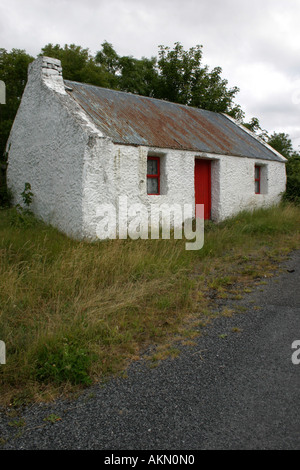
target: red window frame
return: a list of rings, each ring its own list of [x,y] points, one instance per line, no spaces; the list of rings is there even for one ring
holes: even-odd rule
[[[261,192],[261,167],[259,165],[255,165],[255,194],[260,194]],[[256,189],[256,183],[258,183],[258,192]],[[257,170],[258,168],[258,179],[256,176]]]
[[[148,174],[147,172],[147,180],[148,182],[148,178],[155,179],[157,179],[158,183],[157,188],[158,186],[158,192],[156,193],[146,193],[149,195],[160,195],[160,157],[147,157],[147,163],[149,160],[153,160],[157,161],[157,173],[155,174]]]

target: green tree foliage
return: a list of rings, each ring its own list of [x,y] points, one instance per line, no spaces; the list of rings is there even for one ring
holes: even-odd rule
[[[120,68],[121,72],[119,80],[119,86],[121,90],[146,96],[154,97],[158,80],[158,75],[155,67],[156,63],[156,58],[148,59],[143,57],[142,59],[136,59],[130,56],[124,56],[120,58]]]
[[[261,139],[267,142],[269,138],[268,132],[262,128],[258,119],[259,118],[253,117],[248,123],[244,122],[242,123],[244,127],[245,127],[249,130],[255,134]]]
[[[216,66],[211,72],[206,65],[202,66],[202,46],[198,45],[185,51],[180,43],[176,42],[172,51],[169,47],[159,46],[159,58],[158,62],[159,80],[159,87],[157,91],[157,97],[163,99],[204,109],[217,112],[224,112],[238,119],[242,118],[244,114],[239,105],[234,104],[233,100],[240,89],[236,87],[228,89],[228,82],[221,77],[222,69]]]
[[[20,103],[21,99],[27,80],[27,72],[29,63],[35,59],[27,54],[24,50],[14,49],[10,52],[8,52],[4,49],[0,49],[0,79],[4,81],[6,86],[6,105],[0,105],[0,156],[3,156],[5,147],[12,123]]]
[[[104,41],[101,46],[102,46],[102,49],[96,53],[95,60],[98,63],[102,64],[106,68],[108,72],[114,76],[118,75],[119,69],[119,61],[120,57],[114,49],[112,44],[107,42],[108,41]]]
[[[200,67],[202,56],[202,46],[197,46],[186,51],[185,51],[180,43],[175,43],[174,49],[172,50],[168,47],[160,45],[159,48],[159,55],[158,66],[160,74],[160,80],[158,93],[160,98],[174,102],[184,104],[191,104],[195,88],[206,72],[203,68]]]
[[[268,143],[276,150],[284,156],[288,160],[286,165],[287,179],[287,184],[286,191],[284,195],[284,199],[290,201],[300,204],[300,154],[293,149],[293,145],[289,135],[285,133],[274,133],[269,137]]]
[[[292,142],[288,134],[282,133],[276,133],[274,132],[269,138],[267,143],[271,146],[286,158],[290,158],[294,152]]]
[[[133,58],[132,56],[119,56],[111,44],[106,41],[101,45],[102,49],[98,51],[95,57],[95,61],[105,67],[110,75],[110,88],[146,96],[156,96],[156,92],[158,81],[158,72],[156,68],[157,59],[153,57],[149,59],[143,57],[140,59]]]
[[[300,204],[300,153],[294,153],[288,160],[286,167],[287,175],[287,185],[286,192],[284,196],[286,200],[294,202]]]
[[[6,176],[7,154],[5,151],[6,143],[9,136],[10,130],[20,103],[21,99],[27,80],[27,72],[29,63],[35,60],[23,50],[13,49],[9,52],[2,48],[0,50],[0,79],[3,80],[6,86],[6,105],[0,105],[0,206],[9,204],[10,197],[6,185]]]

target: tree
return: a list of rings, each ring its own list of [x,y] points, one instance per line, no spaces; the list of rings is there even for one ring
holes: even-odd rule
[[[286,190],[284,196],[284,200],[289,201],[300,204],[300,154],[293,149],[293,145],[291,139],[289,135],[285,133],[276,133],[274,132],[269,139],[268,142],[272,147],[284,156],[288,160],[286,164],[287,181]]]
[[[220,67],[216,67],[210,72],[207,66],[202,66],[202,46],[198,45],[185,51],[180,43],[176,42],[172,51],[169,47],[159,46],[159,58],[158,62],[159,82],[159,87],[157,91],[157,97],[163,99],[212,111],[226,113],[237,119],[241,119],[244,114],[239,105],[234,104],[233,100],[240,89],[236,87],[228,89],[228,82],[221,77],[222,70]]]
[[[269,138],[268,132],[262,128],[258,119],[259,118],[253,117],[252,117],[250,121],[251,122],[245,123],[247,122],[242,122],[242,125],[255,134],[261,139],[267,142]]]
[[[95,61],[105,67],[109,74],[110,88],[116,89],[127,92],[139,94],[145,96],[154,96],[156,91],[158,78],[158,73],[156,69],[156,63],[157,61],[155,57],[148,59],[144,57],[137,59],[131,56],[119,56],[111,44],[106,41],[102,44],[102,49],[98,51],[95,57]]]
[[[6,105],[0,105],[0,206],[9,203],[9,198],[6,183],[6,177],[7,155],[5,151],[6,143],[16,114],[18,109],[27,80],[27,76],[28,66],[34,59],[23,50],[13,49],[9,52],[2,48],[0,51],[0,79],[3,80],[6,86]]]
[[[12,124],[19,106],[27,80],[28,64],[34,60],[34,58],[27,54],[24,50],[14,49],[10,52],[8,52],[4,49],[0,49],[0,79],[3,80],[6,86],[6,105],[1,105],[0,112],[0,159],[3,155],[10,130]]]
[[[292,155],[294,153],[293,148],[292,142],[288,134],[284,133],[278,133],[274,132],[269,138],[267,143],[271,146],[286,158],[289,159]]]
[[[120,67],[120,75],[118,83],[120,89],[127,92],[139,94],[145,96],[155,96],[158,80],[158,76],[155,65],[156,65],[156,58],[148,59],[143,57],[142,59],[136,59],[130,56],[122,56],[119,61]]]
[[[295,203],[300,204],[300,154],[295,152],[288,160],[286,165],[287,177],[287,181],[286,192],[284,196],[284,199]]]
[[[159,88],[157,91],[158,97],[170,101],[183,104],[190,104],[193,96],[193,90],[197,81],[204,75],[205,70],[200,68],[200,65],[202,57],[202,46],[197,46],[186,51],[185,52],[181,44],[176,42],[172,51],[169,47],[161,45],[159,47],[159,55],[158,66],[160,79]]]
[[[118,77],[120,70],[119,62],[120,58],[116,51],[114,49],[112,45],[105,40],[102,44],[102,49],[96,53],[95,60],[96,63],[101,64],[105,68],[109,75],[110,79],[110,88],[114,89],[118,87]]]

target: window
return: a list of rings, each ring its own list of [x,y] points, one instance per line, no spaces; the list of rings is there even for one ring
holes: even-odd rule
[[[255,194],[261,194],[261,167],[257,165],[255,165]]]
[[[160,193],[160,157],[148,157],[147,162],[147,194],[152,195],[159,195]]]

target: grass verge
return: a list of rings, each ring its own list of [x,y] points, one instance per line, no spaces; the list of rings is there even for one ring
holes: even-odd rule
[[[300,208],[290,205],[282,205],[274,208],[258,210],[252,213],[245,212],[218,225],[206,223],[204,248],[198,251],[185,251],[185,240],[122,240],[88,243],[71,240],[56,230],[27,217],[20,223],[16,223],[16,215],[13,209],[0,210],[0,339],[5,342],[7,363],[0,366],[0,404],[15,406],[33,401],[50,400],[62,394],[70,393],[113,374],[124,371],[128,362],[137,358],[150,345],[157,345],[153,361],[167,357],[176,357],[178,352],[173,340],[180,340],[184,344],[191,344],[199,329],[218,314],[232,315],[228,309],[216,313],[215,301],[229,297],[238,300],[256,283],[263,283],[265,278],[272,275],[280,262],[293,250],[300,248]]]

